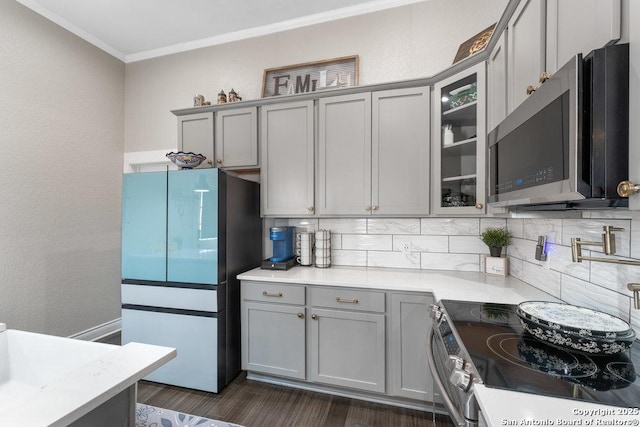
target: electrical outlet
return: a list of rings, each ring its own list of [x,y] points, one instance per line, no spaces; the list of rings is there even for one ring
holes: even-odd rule
[[[403,254],[407,255],[411,253],[411,244],[408,242],[407,242],[403,244],[402,249],[402,254]]]

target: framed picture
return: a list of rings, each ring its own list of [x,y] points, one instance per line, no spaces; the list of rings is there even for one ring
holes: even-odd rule
[[[265,69],[263,74],[262,97],[268,97],[313,92],[335,88],[343,88],[358,85],[358,71],[359,55],[343,57],[328,60],[298,64],[282,67]]]
[[[453,64],[458,62],[483,50],[488,43],[493,33],[496,24],[494,24],[474,36],[468,40],[461,44],[454,59]]]

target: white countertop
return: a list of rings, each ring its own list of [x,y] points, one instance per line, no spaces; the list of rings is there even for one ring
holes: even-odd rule
[[[471,272],[435,271],[379,268],[349,267],[331,267],[326,269],[298,266],[286,271],[254,269],[238,276],[240,280],[351,287],[400,291],[432,292],[436,300],[447,299],[515,304],[528,300],[539,300],[558,301],[553,297],[511,276],[503,277]],[[489,427],[512,425],[585,425],[619,421],[629,423],[624,425],[639,426],[640,415],[624,415],[628,409],[624,409],[572,400],[548,397],[532,394],[489,388],[482,385],[475,385],[474,391],[484,417]]]
[[[526,300],[541,300],[558,301],[555,298],[511,276],[503,277],[474,272],[462,272],[359,267],[339,267],[321,268],[296,266],[286,271],[261,269],[257,268],[238,275],[239,280],[334,286],[392,290],[397,291],[431,292],[437,300],[448,299],[516,304]]]
[[[80,366],[52,384],[41,387],[35,395],[0,408],[0,426],[37,427],[64,427],[80,418],[134,384],[148,374],[175,357],[177,351],[173,348],[136,343],[130,343],[123,346],[117,346],[91,362]]]

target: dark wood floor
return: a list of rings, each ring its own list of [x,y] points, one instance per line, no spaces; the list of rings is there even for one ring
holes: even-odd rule
[[[280,386],[247,379],[243,372],[219,394],[205,392],[145,381],[139,381],[137,401],[141,403],[195,415],[234,423],[249,427],[275,427],[284,426],[307,427],[386,427],[405,426],[454,427],[447,416],[402,408]],[[119,344],[119,335],[103,341]]]

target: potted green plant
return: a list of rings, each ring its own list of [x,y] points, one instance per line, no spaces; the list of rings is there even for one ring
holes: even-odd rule
[[[489,248],[490,254],[493,257],[501,257],[502,247],[508,245],[510,239],[510,234],[505,228],[501,227],[496,228],[488,227],[481,234],[481,238],[482,242],[486,244]]]

